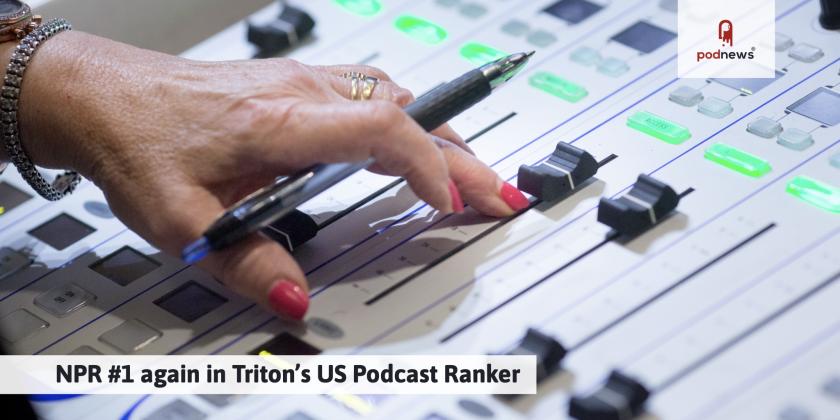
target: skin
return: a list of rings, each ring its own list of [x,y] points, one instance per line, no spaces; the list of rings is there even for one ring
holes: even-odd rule
[[[56,36],[40,46],[28,68],[22,85],[19,119],[22,143],[34,162],[41,167],[75,169],[102,189],[116,217],[151,243],[168,254],[179,256],[183,247],[200,236],[224,209],[245,195],[279,177],[320,162],[358,161],[373,156],[376,160],[375,171],[405,178],[418,197],[443,213],[454,211],[449,179],[453,180],[463,200],[482,213],[503,217],[515,212],[499,195],[504,181],[474,156],[459,135],[446,125],[429,135],[400,110],[414,98],[379,69],[361,66],[311,67],[285,58],[226,62],[200,62],[140,49],[73,30]],[[279,280],[289,280],[307,292],[305,275],[291,256],[275,242],[257,234],[247,240],[209,256],[199,264],[233,290],[271,309],[269,293]],[[353,70],[383,79],[371,101],[349,101],[350,82],[339,75]],[[8,60],[15,43],[4,43],[0,52]]]

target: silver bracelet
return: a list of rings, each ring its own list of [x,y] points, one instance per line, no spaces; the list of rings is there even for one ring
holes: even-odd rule
[[[80,174],[72,171],[67,171],[57,177],[51,184],[41,175],[22,146],[19,135],[18,112],[21,83],[28,64],[38,47],[45,41],[60,32],[71,29],[70,23],[63,19],[53,19],[33,30],[23,37],[13,53],[4,78],[4,85],[0,94],[0,126],[2,130],[6,150],[10,160],[16,167],[21,175],[31,187],[47,200],[56,201],[71,193],[81,180]]]

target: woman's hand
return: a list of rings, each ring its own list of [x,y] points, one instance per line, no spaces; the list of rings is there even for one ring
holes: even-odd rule
[[[185,60],[74,32],[60,35],[45,43],[34,57],[22,86],[20,118],[23,144],[38,165],[76,169],[101,187],[114,213],[133,230],[170,255],[179,255],[183,247],[198,238],[224,209],[275,178],[321,162],[359,161],[374,156],[378,172],[404,177],[418,196],[443,213],[462,210],[461,197],[480,212],[502,217],[528,205],[525,197],[473,156],[462,139],[447,126],[436,130],[435,137],[425,132],[400,109],[413,98],[378,69],[363,67],[311,67],[286,59],[210,63]],[[235,291],[292,318],[302,318],[309,304],[305,276],[291,256],[276,243],[256,233],[249,239],[211,255],[199,264]],[[349,71],[359,71],[382,79],[371,101],[349,101],[350,82],[339,75]]]

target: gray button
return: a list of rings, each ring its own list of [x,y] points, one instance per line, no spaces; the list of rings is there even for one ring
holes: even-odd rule
[[[458,404],[462,409],[475,416],[485,418],[490,418],[494,416],[493,411],[484,405],[473,400],[469,399],[463,399],[458,401]]]
[[[52,219],[33,229],[28,232],[29,234],[57,250],[61,251],[74,244],[96,231],[96,229],[63,212]]]
[[[30,257],[23,253],[7,247],[2,247],[0,250],[0,280],[7,278],[17,272],[22,270],[31,265],[33,261]]]
[[[34,299],[34,303],[48,312],[57,317],[63,317],[84,306],[97,298],[92,294],[74,283],[67,283],[67,284],[56,287],[38,296]]]
[[[695,106],[703,100],[703,95],[701,91],[688,86],[680,86],[669,94],[669,100],[683,106]]]
[[[110,207],[106,203],[99,201],[88,201],[83,204],[86,211],[95,216],[105,219],[111,219],[115,217],[111,211]]]
[[[121,248],[100,260],[90,266],[92,270],[122,286],[126,286],[136,280],[150,273],[162,265],[143,254],[127,246]]]
[[[795,46],[788,51],[788,56],[796,60],[807,63],[815,62],[824,56],[824,52],[818,47],[808,44],[802,43]]]
[[[594,65],[600,62],[602,58],[599,52],[592,48],[583,46],[576,49],[570,54],[570,58],[572,61],[585,66],[589,66]]]
[[[83,345],[68,353],[71,355],[102,355],[103,353],[92,347],[87,345]]]
[[[538,47],[547,47],[556,42],[557,40],[556,36],[549,32],[542,30],[536,30],[527,37],[527,41],[531,44]]]
[[[838,169],[840,169],[840,153],[836,154],[830,158],[830,164],[834,167]]]
[[[0,216],[12,210],[32,198],[31,195],[8,183],[4,182],[0,182],[0,209],[1,207]]]
[[[287,416],[286,416],[284,420],[315,420],[315,418],[305,413],[300,411],[297,411]]]
[[[443,7],[452,7],[460,3],[460,0],[436,0],[436,4]]]
[[[787,35],[781,34],[777,32],[775,35],[775,50],[780,52],[788,49],[794,45],[793,39]]]
[[[791,128],[783,131],[778,138],[777,143],[789,149],[800,151],[806,149],[815,143],[811,135],[811,134],[800,129],[795,128]]]
[[[207,415],[180,399],[177,399],[155,410],[143,419],[145,420],[201,420],[207,417]]]
[[[317,317],[312,317],[306,321],[309,329],[314,333],[327,338],[336,339],[341,339],[344,335],[343,330],[336,324],[326,319]]]
[[[136,352],[162,336],[161,332],[142,322],[136,319],[125,321],[125,322],[114,328],[100,335],[99,340],[110,345],[126,354]]]
[[[517,37],[522,36],[529,32],[530,28],[528,24],[520,20],[515,20],[515,19],[507,22],[501,27],[501,31],[509,35]]]
[[[810,414],[805,410],[798,406],[788,406],[779,412],[778,419],[781,420],[808,420],[812,418]]]
[[[487,9],[480,4],[474,3],[467,3],[460,7],[459,11],[462,15],[466,17],[475,19],[481,17],[487,13]]]
[[[617,77],[629,71],[629,65],[623,60],[617,59],[619,58],[610,57],[605,59],[599,63],[597,68],[598,72],[613,77]]]
[[[722,118],[730,114],[733,110],[733,109],[730,103],[719,98],[714,97],[710,97],[703,100],[698,107],[698,112],[714,118]]]
[[[49,326],[50,324],[25,309],[18,309],[8,314],[0,320],[0,336],[6,341],[12,343],[18,342],[28,337]]]
[[[232,394],[199,394],[198,396],[212,405],[218,408],[221,408],[230,405],[233,400],[239,396]]]
[[[154,303],[174,315],[187,322],[192,322],[209,313],[222,305],[229,300],[194,281],[190,281],[154,301]]]
[[[757,119],[749,123],[747,127],[747,131],[758,136],[766,138],[773,138],[783,131],[783,127],[779,122],[766,117],[758,117]]]
[[[834,376],[825,382],[822,387],[823,392],[830,397],[835,399],[840,400],[840,377]]]

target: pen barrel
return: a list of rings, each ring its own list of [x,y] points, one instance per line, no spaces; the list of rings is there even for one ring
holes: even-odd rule
[[[426,131],[432,131],[466,110],[490,95],[492,90],[490,82],[480,70],[474,70],[465,74],[449,83],[440,86],[422,96],[404,108],[405,112],[410,116]]]

